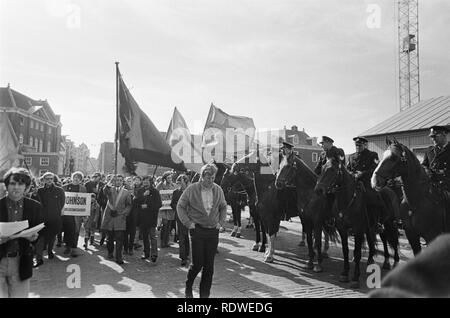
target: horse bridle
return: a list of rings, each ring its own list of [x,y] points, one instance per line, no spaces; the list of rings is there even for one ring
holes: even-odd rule
[[[393,153],[400,158],[400,162],[407,168],[408,162],[406,156],[406,151],[398,144],[392,144],[400,148],[400,155],[392,151],[392,149],[391,148],[391,153]],[[378,172],[380,171],[376,171],[375,174],[386,180],[396,178],[398,175],[397,176],[393,174],[390,176],[383,175]],[[392,146],[391,144],[390,149]]]

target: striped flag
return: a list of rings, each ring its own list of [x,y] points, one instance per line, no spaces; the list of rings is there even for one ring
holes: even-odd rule
[[[19,159],[24,158],[19,153],[19,148],[20,146],[10,121],[6,112],[0,112],[0,179],[2,179],[4,174],[9,169],[14,166],[19,166]]]

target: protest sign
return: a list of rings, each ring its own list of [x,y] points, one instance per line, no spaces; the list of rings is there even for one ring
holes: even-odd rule
[[[65,192],[66,199],[65,200],[65,205],[63,211],[63,215],[78,216],[90,216],[91,200],[91,193],[83,193]]]

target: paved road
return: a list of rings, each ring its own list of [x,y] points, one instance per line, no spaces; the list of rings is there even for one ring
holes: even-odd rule
[[[299,246],[301,226],[297,217],[290,222],[282,222],[276,245],[275,262],[271,264],[263,263],[264,254],[251,250],[255,234],[252,229],[243,229],[243,237],[237,239],[230,236],[232,225],[228,224],[227,232],[220,234],[219,253],[216,257],[214,278],[211,297],[229,298],[266,297],[277,298],[300,297],[365,297],[369,290],[365,285],[365,259],[367,252],[363,255],[361,288],[357,290],[349,288],[349,284],[338,282],[338,277],[343,265],[340,247],[332,244],[330,250],[330,258],[324,261],[324,272],[318,274],[306,269],[307,255],[307,248]],[[44,265],[35,270],[31,283],[31,297],[156,297],[161,298],[184,297],[184,285],[188,268],[181,268],[178,256],[178,244],[172,242],[172,247],[160,250],[158,260],[156,264],[141,260],[142,249],[135,252],[133,256],[125,256],[125,264],[120,266],[106,258],[106,247],[90,246],[88,251],[80,250],[80,256],[76,258],[69,258],[62,255],[63,248],[56,248],[56,257],[52,260],[44,259]],[[80,288],[68,288],[67,279],[73,277],[73,271],[67,272],[70,264],[79,264],[81,281]],[[402,262],[413,255],[404,239],[402,239]],[[194,296],[198,297],[199,276],[194,285]],[[243,226],[247,224],[248,213],[243,214]],[[381,265],[383,260],[381,255],[376,258],[377,263]],[[83,244],[80,238],[79,247]],[[73,278],[68,281],[74,282]]]

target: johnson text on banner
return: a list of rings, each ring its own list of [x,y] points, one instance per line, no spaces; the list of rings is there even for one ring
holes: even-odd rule
[[[63,211],[63,215],[80,216],[90,216],[91,200],[91,193],[83,193],[65,192],[66,198],[65,205]]]
[[[170,210],[171,208],[170,204],[171,204],[172,197],[174,190],[160,190],[159,192],[161,197],[162,205],[163,206],[159,209],[162,210]]]

